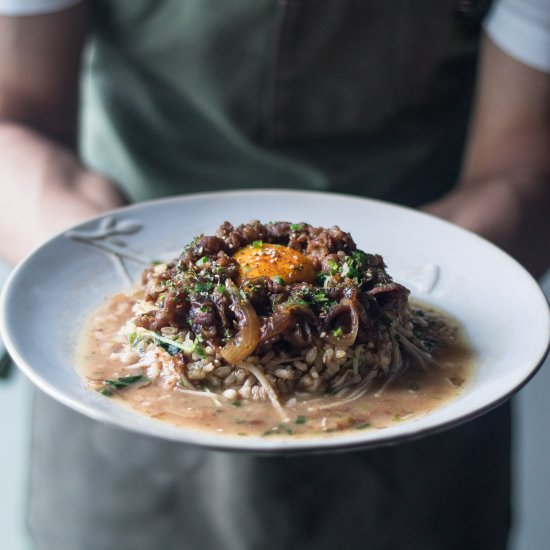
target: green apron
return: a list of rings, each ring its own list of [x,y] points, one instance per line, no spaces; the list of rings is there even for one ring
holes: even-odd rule
[[[453,0],[167,0],[98,0],[95,5],[95,31],[85,76],[82,147],[86,162],[116,180],[134,201],[176,193],[239,188],[280,187],[338,191],[418,203],[454,184],[471,90],[476,40],[468,35],[468,27],[453,14]]]
[[[235,188],[282,187],[342,191],[418,204],[443,192],[456,179],[474,70],[477,20],[456,17],[451,0],[98,0],[94,5],[93,31],[83,79],[82,150],[86,163],[112,177],[134,201],[175,193]],[[509,522],[509,410],[501,409],[460,427],[410,443],[369,451],[326,456],[266,457],[215,452],[153,439],[103,425],[73,412],[40,394],[35,403],[29,522],[39,548],[51,550],[294,549],[354,549],[461,550],[505,548]]]

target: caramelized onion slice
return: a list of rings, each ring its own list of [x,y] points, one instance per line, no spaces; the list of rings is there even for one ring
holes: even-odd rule
[[[242,299],[237,288],[229,278],[226,282],[226,287],[232,302],[232,307],[238,322],[239,330],[233,339],[224,346],[220,352],[221,356],[230,364],[236,364],[244,360],[254,351],[260,340],[260,323],[256,313],[252,305],[247,301]]]
[[[276,312],[272,315],[264,320],[261,332],[261,342],[266,342],[278,336],[288,328],[292,320],[292,318],[288,311]]]
[[[287,329],[283,334],[283,338],[293,346],[297,348],[303,348],[311,345],[313,338],[311,326],[303,319],[297,321],[295,325]]]
[[[315,317],[312,311],[307,306],[298,304],[282,304],[271,316],[264,319],[261,331],[261,342],[266,342],[284,333],[285,335],[290,331],[295,330],[309,335],[307,342],[296,347],[303,347],[311,341],[311,328],[308,323],[315,323]]]
[[[326,323],[327,340],[330,344],[342,347],[348,347],[354,344],[357,337],[360,322],[358,309],[353,301],[347,298],[345,298],[327,314]],[[349,330],[339,335],[335,335],[329,326],[332,321],[345,315],[349,315]]]

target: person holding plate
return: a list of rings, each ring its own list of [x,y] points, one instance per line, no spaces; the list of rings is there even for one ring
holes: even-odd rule
[[[496,0],[485,22],[477,80],[475,67],[481,22],[490,6],[484,1],[424,0],[420,1],[238,0],[154,0],[0,0],[0,201],[1,255],[13,263],[52,234],[126,202],[179,193],[236,188],[300,188],[360,194],[417,206],[481,234],[514,255],[537,276],[548,267],[550,140],[550,13],[548,0]],[[428,549],[505,548],[509,525],[509,409],[507,405],[465,426],[400,446],[338,455],[283,458],[225,454],[159,441],[107,427],[83,417],[37,393],[34,418],[29,524],[40,548],[48,549],[253,548],[311,548],[358,547]],[[474,82],[478,82],[471,124],[467,124]]]

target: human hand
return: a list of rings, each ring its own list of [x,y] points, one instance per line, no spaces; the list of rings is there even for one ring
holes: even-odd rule
[[[512,255],[530,271],[533,276],[541,277],[550,266],[550,251],[547,245],[550,234],[550,216],[548,216],[548,184],[541,184],[538,178],[528,174],[517,175],[512,178],[493,178],[486,181],[459,185],[452,191],[440,199],[424,206],[423,210],[468,229],[491,241]]]
[[[550,163],[550,72],[543,72],[514,59],[485,36],[482,41],[476,98],[460,177],[455,189],[437,201],[425,206],[425,210],[471,230],[490,240],[514,256],[536,277],[541,276],[550,265]]]
[[[124,197],[108,179],[97,173],[87,170],[71,151],[27,129],[13,125],[0,125],[0,233],[3,237],[0,241],[0,256],[12,263],[18,262],[29,252],[51,236],[71,226],[98,215],[107,210],[124,204]]]

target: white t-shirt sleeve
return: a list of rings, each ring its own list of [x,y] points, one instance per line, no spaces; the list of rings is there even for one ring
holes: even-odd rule
[[[0,15],[8,15],[12,16],[25,15],[37,15],[59,11],[77,4],[83,0],[0,0]]]
[[[495,44],[510,56],[527,65],[544,72],[550,73],[550,0],[496,0],[484,23],[485,30]]]

